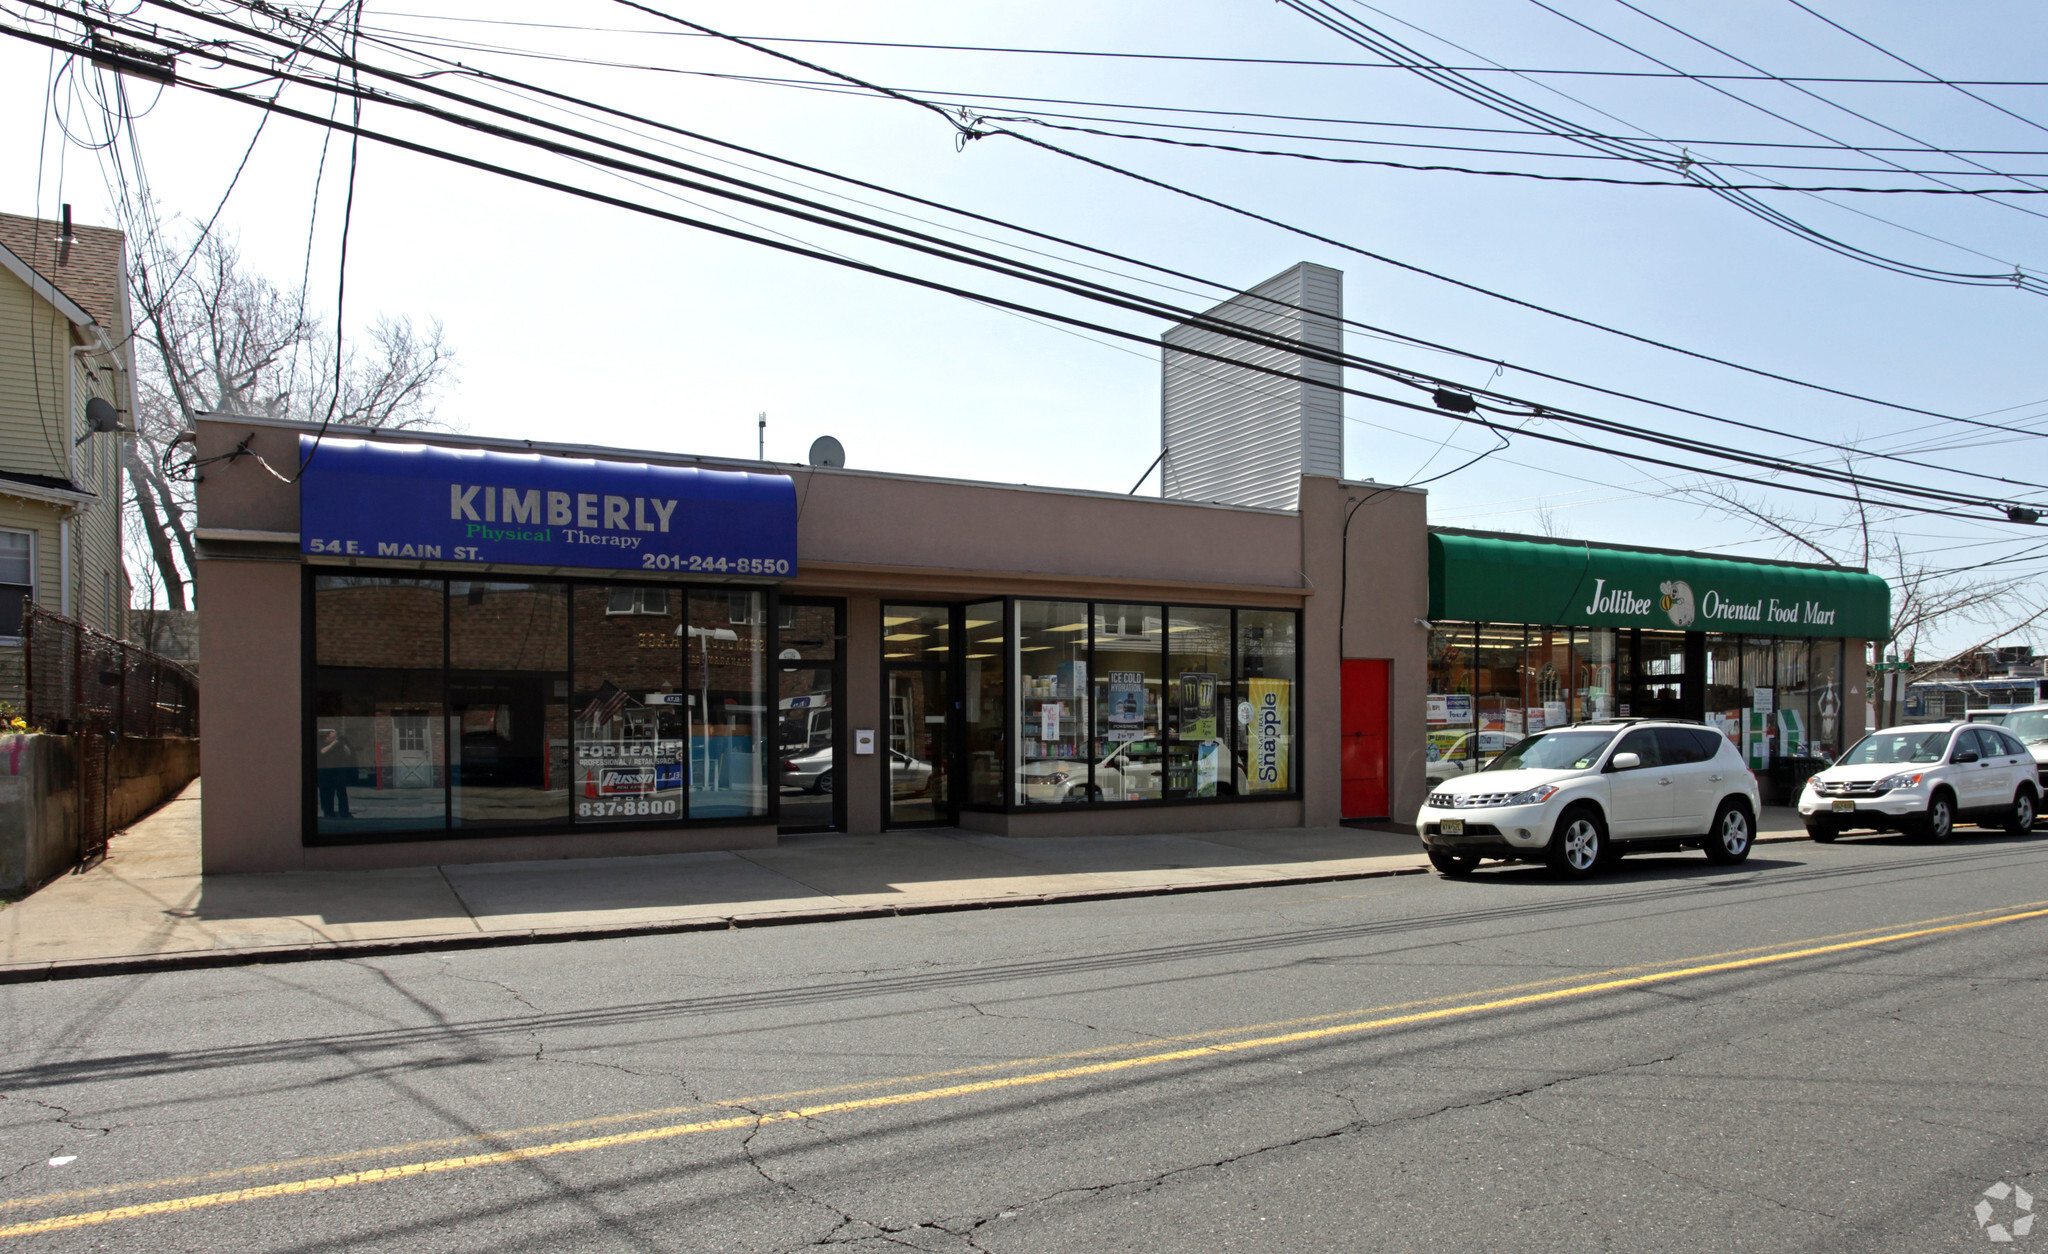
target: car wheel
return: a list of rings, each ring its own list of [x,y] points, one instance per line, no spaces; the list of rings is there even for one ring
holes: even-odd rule
[[[1810,839],[1818,843],[1831,843],[1835,842],[1840,833],[1832,824],[1818,822],[1807,822],[1806,831]]]
[[[1608,843],[1604,823],[1597,811],[1589,807],[1580,806],[1569,809],[1560,817],[1545,852],[1545,861],[1554,872],[1570,878],[1585,878],[1598,871],[1606,860]]]
[[[2026,835],[2031,833],[2037,818],[2037,804],[2033,789],[2023,786],[2017,791],[2014,803],[2006,823],[2007,830],[2016,835]]]
[[[820,794],[833,794],[835,785],[833,771],[829,769],[819,776],[815,786],[815,791]]]
[[[1432,849],[1428,853],[1429,860],[1436,870],[1450,878],[1464,878],[1473,874],[1480,864],[1481,858],[1475,855],[1455,855]]]
[[[1754,825],[1746,806],[1732,799],[1723,802],[1717,813],[1704,845],[1704,852],[1710,862],[1718,864],[1736,864],[1746,859],[1752,848],[1754,836]]]
[[[1917,825],[1917,833],[1921,838],[1936,843],[1946,843],[1952,838],[1954,823],[1954,802],[1946,792],[1936,794],[1931,800],[1925,815],[1920,818]]]

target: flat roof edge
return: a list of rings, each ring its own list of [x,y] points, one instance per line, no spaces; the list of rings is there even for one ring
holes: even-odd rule
[[[842,468],[597,445],[570,444],[443,431],[397,430],[328,424],[325,429],[327,437],[439,444],[445,446],[680,465],[684,464],[768,473],[804,472],[832,476],[843,476],[1141,502],[1291,518],[1299,516],[1299,510],[1128,494],[1109,491]],[[208,413],[194,416],[199,421],[297,431],[308,435],[322,431],[320,424],[297,420],[241,415]]]

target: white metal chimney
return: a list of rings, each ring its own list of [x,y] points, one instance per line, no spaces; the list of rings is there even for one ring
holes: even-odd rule
[[[1290,509],[1298,507],[1300,477],[1305,474],[1343,477],[1342,367],[1281,349],[1264,347],[1183,323],[1162,335],[1162,497]],[[1342,271],[1304,262],[1206,311],[1207,316],[1338,353],[1342,351]],[[1179,347],[1267,366],[1308,381],[1297,381],[1175,351]]]

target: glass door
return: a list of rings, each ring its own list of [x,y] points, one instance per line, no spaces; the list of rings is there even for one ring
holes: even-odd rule
[[[889,731],[886,752],[890,826],[948,824],[953,821],[949,778],[951,706],[948,670],[939,667],[891,668],[887,673]]]
[[[845,831],[843,778],[846,766],[843,720],[842,601],[781,598],[777,610],[777,759],[780,832]]]
[[[958,731],[953,679],[954,606],[883,606],[883,640],[885,740],[879,749],[887,797],[887,827],[942,825],[954,822],[954,778]]]

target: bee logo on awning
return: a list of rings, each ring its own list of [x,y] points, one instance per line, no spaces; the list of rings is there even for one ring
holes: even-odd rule
[[[1680,579],[1660,583],[1660,607],[1668,614],[1674,626],[1681,628],[1689,627],[1695,620],[1694,594],[1688,583]]]

